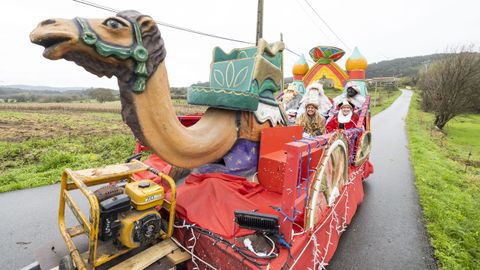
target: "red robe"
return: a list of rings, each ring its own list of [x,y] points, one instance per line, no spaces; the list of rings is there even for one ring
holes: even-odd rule
[[[349,122],[345,123],[339,123],[338,120],[338,114],[336,115],[327,123],[326,128],[327,132],[329,133],[337,129],[349,129],[358,127],[356,125],[359,119],[359,118],[358,114],[354,113],[353,113],[351,118]]]

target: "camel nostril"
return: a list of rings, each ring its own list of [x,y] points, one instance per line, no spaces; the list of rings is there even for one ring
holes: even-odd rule
[[[56,21],[53,19],[48,19],[41,22],[42,27],[43,26],[51,24],[54,24]]]

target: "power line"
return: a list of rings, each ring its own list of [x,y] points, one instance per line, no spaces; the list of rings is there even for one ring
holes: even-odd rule
[[[307,15],[310,20],[324,36],[328,36],[326,34],[314,20],[310,14],[310,13],[307,12],[305,8],[301,5],[299,0],[296,0],[296,2],[300,7],[305,14]]]
[[[156,23],[163,26],[179,30],[196,34],[210,37],[220,39],[251,45],[255,44],[254,42],[250,42],[236,39],[227,37],[220,36],[213,34],[203,32],[175,25],[155,20]],[[116,13],[120,12],[119,11],[115,9],[105,6],[100,5],[95,3],[84,0],[72,0],[74,1],[83,4],[87,5],[104,10]]]
[[[291,53],[292,54],[296,55],[296,56],[300,57],[303,56],[293,51],[287,47],[285,47],[285,50]],[[305,59],[311,63],[316,63],[312,61],[313,60],[307,59]]]
[[[164,22],[158,21],[154,21],[158,24],[167,27],[187,32],[219,39],[235,42],[251,45],[255,45],[255,43],[236,39],[217,35],[203,32],[191,29],[184,27],[178,26]],[[109,7],[97,4],[89,1],[83,0],[72,0],[75,2],[94,7],[100,9],[115,13],[119,12],[120,11]],[[286,47],[285,46],[285,50],[299,57],[301,57],[301,55]]]
[[[90,6],[104,10],[116,13],[120,12],[119,11],[112,8],[100,5],[92,2],[81,0],[74,0],[72,1],[76,2]]]
[[[317,16],[334,35],[347,49],[351,50],[349,46],[338,36],[328,24],[318,13],[308,1],[309,0],[304,0],[306,3],[312,10]]]

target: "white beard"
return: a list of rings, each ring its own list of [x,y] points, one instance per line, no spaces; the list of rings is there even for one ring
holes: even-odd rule
[[[350,122],[351,118],[353,114],[352,110],[349,114],[345,115],[343,115],[341,111],[340,111],[338,115],[338,122],[341,123],[346,123]]]
[[[284,94],[283,98],[283,102],[286,104],[287,103],[293,99],[295,95],[292,93],[287,93],[285,94]]]

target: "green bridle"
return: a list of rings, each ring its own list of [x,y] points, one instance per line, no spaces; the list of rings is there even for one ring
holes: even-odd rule
[[[146,62],[148,59],[148,52],[142,43],[142,38],[140,28],[137,22],[128,20],[131,24],[134,31],[135,42],[133,43],[131,47],[126,47],[116,46],[103,42],[93,30],[89,26],[86,20],[82,18],[76,17],[75,19],[79,26],[81,40],[86,44],[95,48],[99,54],[105,57],[112,56],[112,55],[121,59],[125,59],[132,58],[136,64],[135,71],[136,79],[133,90],[134,92],[139,93],[143,92],[145,89],[148,72],[147,74]]]

